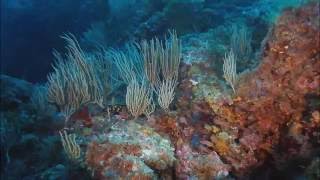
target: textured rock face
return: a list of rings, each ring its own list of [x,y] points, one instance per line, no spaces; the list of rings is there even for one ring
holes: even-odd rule
[[[319,16],[318,5],[313,4],[299,9],[285,11],[278,21],[268,42],[265,47],[263,61],[256,71],[251,74],[243,80],[239,87],[238,95],[244,100],[235,105],[248,111],[245,113],[247,117],[251,114],[251,119],[258,122],[256,128],[265,135],[273,131],[275,136],[282,127],[295,122],[300,124],[304,120],[303,113],[311,110],[308,107],[308,96],[312,96],[315,100],[319,100],[320,64]]]
[[[63,127],[63,122],[60,121],[52,116],[46,116],[46,114],[38,114],[30,101],[35,86],[27,81],[4,75],[0,75],[0,128],[1,174],[1,179],[67,179],[66,169],[62,164],[53,167],[53,164],[59,164],[64,156],[60,147],[60,138],[54,133]]]
[[[277,153],[276,150],[273,150],[274,159],[281,161],[281,156],[285,160],[292,158],[307,156],[309,150],[314,150],[320,143],[315,141],[319,138],[319,122],[310,116],[319,113],[319,109],[320,93],[320,89],[319,85],[320,79],[320,53],[319,4],[314,4],[298,9],[285,11],[278,21],[265,48],[264,53],[263,63],[239,89],[239,95],[246,101],[251,101],[245,106],[240,102],[238,106],[247,108],[246,112],[247,118],[251,112],[252,120],[257,122],[251,125],[256,128],[260,135],[263,139],[261,144],[276,144],[280,143],[276,149],[284,152]],[[294,149],[291,154],[288,149]],[[252,92],[244,89],[250,88]],[[280,154],[288,154],[285,156],[279,155]],[[288,135],[283,135],[285,131]],[[309,132],[313,131],[312,136]]]
[[[178,126],[184,142],[191,141],[195,133],[199,134],[201,145],[192,150],[206,154],[215,151],[219,155],[223,163],[231,166],[231,173],[241,177],[250,173],[255,168],[263,164],[266,160],[270,160],[280,168],[283,162],[295,159],[312,158],[312,153],[316,153],[319,146],[320,128],[319,111],[320,91],[319,87],[320,77],[320,57],[319,4],[314,3],[297,9],[286,10],[277,22],[275,26],[266,38],[266,44],[263,49],[261,63],[254,71],[241,75],[236,94],[232,97],[226,93],[225,86],[219,84],[219,80],[212,79],[210,84],[200,81],[196,85],[188,80],[193,77],[192,68],[187,69],[180,86],[180,90],[177,105],[179,113]],[[204,79],[209,79],[211,72],[204,69],[204,73],[196,73]],[[200,92],[210,87],[206,94]],[[184,159],[179,159],[182,164]],[[177,147],[179,151],[179,142]],[[195,172],[195,169],[189,171]]]
[[[318,6],[314,5],[301,8],[301,9],[285,11],[278,21],[276,26],[273,30],[268,42],[264,48],[264,53],[263,61],[256,71],[249,76],[249,78],[245,78],[243,83],[240,84],[239,89],[239,96],[252,99],[263,98],[269,96],[281,98],[277,101],[285,101],[291,104],[303,105],[304,95],[313,93],[318,95],[319,91],[319,82],[320,78],[319,71],[320,64],[319,59],[320,54],[319,29],[319,15]],[[255,89],[255,92],[248,92],[248,89]],[[288,112],[283,111],[286,115]]]
[[[253,72],[242,77],[237,92],[237,97],[231,106],[216,106],[214,102],[209,102],[218,116],[215,121],[216,125],[220,120],[226,120],[229,125],[224,127],[234,127],[237,129],[235,137],[231,139],[241,142],[236,148],[232,147],[222,150],[226,153],[220,153],[234,168],[237,173],[241,174],[251,167],[256,165],[264,159],[270,154],[276,155],[278,147],[284,146],[288,149],[293,148],[297,156],[303,152],[303,146],[308,146],[311,150],[318,142],[314,144],[313,140],[318,137],[305,133],[312,129],[316,135],[320,131],[313,128],[320,126],[318,121],[315,121],[305,115],[319,112],[310,103],[310,98],[319,102],[320,88],[319,90],[320,74],[319,13],[318,4],[313,4],[300,8],[285,11],[278,21],[271,33],[264,49],[262,62],[258,68]],[[217,152],[221,152],[221,147],[217,146],[213,146]],[[230,129],[226,131],[230,134],[235,134]],[[294,142],[290,146],[287,140]],[[220,140],[214,140],[217,145]],[[307,141],[302,142],[301,138],[307,140]],[[237,158],[243,156],[242,160]],[[228,143],[229,145],[238,143]],[[289,131],[291,135],[286,134]],[[297,145],[301,147],[297,149]]]
[[[104,136],[100,136],[98,141],[91,142],[87,150],[86,157],[86,161],[90,169],[92,169],[95,174],[99,179],[124,177],[129,178],[151,179],[157,177],[155,171],[163,171],[172,167],[175,159],[174,154],[174,149],[169,141],[163,138],[150,128],[138,124],[133,122],[119,122],[111,128],[110,132]]]
[[[27,102],[29,99],[31,95],[33,89],[33,85],[30,83],[26,81],[14,78],[9,76],[4,75],[0,75],[0,82],[1,92],[0,94],[1,108],[15,108],[21,104]]]

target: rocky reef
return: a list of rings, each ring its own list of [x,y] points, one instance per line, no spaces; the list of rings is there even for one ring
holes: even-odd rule
[[[319,152],[319,79],[320,56],[319,35],[319,16],[318,5],[313,4],[299,9],[286,10],[278,20],[276,26],[268,33],[267,41],[262,50],[262,60],[259,66],[251,72],[243,72],[237,85],[237,92],[231,96],[219,81],[211,78],[214,72],[199,73],[193,69],[205,69],[192,66],[187,70],[185,79],[180,86],[183,95],[178,100],[178,109],[184,109],[181,113],[180,118],[195,124],[191,121],[197,121],[197,125],[189,125],[192,137],[196,133],[200,134],[200,148],[202,152],[214,151],[218,153],[223,162],[231,167],[231,171],[238,177],[242,177],[268,162],[272,162],[279,168],[287,168],[284,162],[305,161]],[[201,79],[196,85],[189,81],[200,75]]]
[[[147,119],[141,118],[137,121],[140,125],[131,122],[115,130],[111,128],[100,143],[91,142],[87,151],[87,160],[89,167],[104,177],[117,176],[152,179],[158,177],[185,179],[192,178],[202,179],[236,177],[240,178],[253,176],[254,170],[272,162],[278,171],[288,168],[284,162],[295,161],[307,163],[319,152],[319,79],[320,56],[319,47],[319,13],[315,4],[311,4],[302,8],[286,10],[278,20],[275,27],[271,29],[261,50],[261,64],[255,69],[241,73],[235,95],[228,88],[218,77],[218,72],[213,71],[207,60],[209,54],[201,53],[204,49],[198,49],[195,56],[185,53],[183,57],[188,63],[182,65],[180,75],[180,84],[178,90],[178,97],[173,111],[168,114],[158,111]],[[195,57],[200,61],[189,60],[190,56]],[[117,137],[125,139],[111,140]],[[189,40],[194,41],[191,37],[185,39]],[[102,135],[99,131],[94,133]]]
[[[132,120],[127,109],[122,105],[109,105],[103,108],[93,103],[84,105],[71,115],[66,123],[55,108],[48,104],[44,106],[51,111],[40,111],[40,99],[34,99],[35,85],[21,80],[2,75],[0,79],[1,91],[1,173],[3,177],[38,179],[243,179],[271,179],[280,178],[291,179],[296,176],[300,176],[311,179],[319,179],[320,153],[320,25],[319,3],[312,2],[304,6],[285,10],[265,38],[259,54],[254,57],[257,61],[254,70],[239,72],[235,92],[223,80],[217,64],[212,58],[218,58],[222,55],[213,56],[208,53],[209,45],[202,41],[210,37],[210,33],[190,34],[182,37],[182,61],[180,66],[179,79],[175,100],[171,105],[169,113],[158,109],[148,117],[141,116]],[[214,51],[225,51],[226,46]],[[217,30],[213,33],[219,34],[221,30]]]

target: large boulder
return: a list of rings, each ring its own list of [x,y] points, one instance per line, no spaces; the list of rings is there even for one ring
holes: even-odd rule
[[[140,125],[138,123],[132,122],[120,121],[111,127],[111,131],[106,134],[99,134],[94,138],[92,140],[88,146],[86,154],[86,160],[87,164],[97,178],[101,179],[110,178],[117,178],[121,177],[126,178],[140,178],[153,179],[159,176],[158,172],[164,171],[172,167],[175,160],[174,153],[174,149],[170,141],[162,137],[149,127]]]
[[[34,86],[30,83],[26,81],[12,77],[5,75],[0,75],[0,84],[1,90],[0,97],[1,105],[1,109],[4,110],[17,107],[23,103],[25,103],[29,100],[33,90]]]

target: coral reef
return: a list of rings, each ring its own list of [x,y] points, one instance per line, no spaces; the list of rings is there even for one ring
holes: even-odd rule
[[[133,49],[132,52],[113,50],[113,61],[121,60],[122,65],[117,68],[127,67],[128,72],[123,71],[119,76],[127,76],[129,85],[136,76],[134,70],[141,69],[141,75],[145,72],[151,86],[147,83],[143,85],[144,90],[137,94],[142,78],[132,86],[133,90],[127,94],[127,108],[122,104],[109,103],[109,96],[118,93],[123,96],[125,90],[119,85],[114,88],[93,83],[105,81],[109,83],[107,69],[112,69],[108,61],[94,62],[90,54],[82,51],[74,37],[69,38],[69,53],[68,58],[76,62],[82,71],[65,66],[63,71],[55,73],[56,79],[65,78],[63,82],[50,83],[54,91],[60,93],[53,102],[61,109],[70,103],[72,109],[66,118],[54,108],[48,112],[45,108],[51,106],[46,96],[47,86],[35,86],[30,83],[7,76],[0,75],[1,93],[1,125],[0,129],[1,141],[1,177],[11,177],[15,179],[213,179],[291,179],[295,176],[301,176],[319,180],[320,129],[320,24],[319,3],[313,2],[298,8],[286,9],[269,32],[261,46],[260,53],[256,42],[247,41],[246,47],[251,51],[243,56],[253,58],[242,63],[240,70],[233,69],[233,73],[237,76],[237,80],[229,84],[223,78],[222,56],[231,47],[236,48],[236,40],[230,45],[231,28],[233,23],[225,23],[205,33],[194,33],[183,36],[181,45],[175,34],[173,38],[164,42],[157,39],[141,43],[142,48]],[[137,27],[136,37],[148,36],[154,33],[161,34],[163,26],[175,27],[183,33],[188,33],[192,28],[209,30],[209,25],[198,22],[194,25],[191,21],[199,20],[207,14],[214,16],[224,13],[220,8],[241,10],[254,20],[254,13],[245,8],[249,6],[247,1],[231,1],[235,4],[227,5],[221,2],[214,5],[202,0],[183,2],[175,0],[154,4],[150,1],[147,8],[162,6],[161,10],[149,18],[144,17],[149,13],[139,15],[139,21],[146,21]],[[174,22],[181,19],[188,11],[197,16],[175,24]],[[80,103],[72,102],[87,94],[98,93],[95,98],[83,99]],[[111,7],[110,11],[120,13],[127,5],[118,3],[119,7]],[[262,37],[252,29],[252,41]],[[72,92],[67,86],[61,91],[60,85],[71,85],[75,84]],[[134,67],[142,58],[147,66]],[[99,63],[106,73],[94,71]],[[79,80],[67,79],[75,76],[72,72],[78,72]],[[72,98],[57,104],[66,94]],[[151,101],[164,94],[157,104]],[[281,172],[295,172],[284,176]],[[235,18],[235,14],[231,14],[227,19]],[[123,33],[120,41],[126,41]],[[219,36],[209,42],[211,36]],[[144,54],[140,60],[140,49]],[[55,69],[63,65],[62,61]],[[112,89],[115,93],[106,93]],[[147,104],[152,107],[140,107]],[[161,58],[166,61],[158,62]],[[180,12],[185,8],[186,12]]]
[[[214,95],[204,97],[211,110],[211,120],[206,127],[210,136],[202,144],[215,151],[220,155],[224,162],[231,165],[234,173],[238,176],[242,176],[271,156],[277,161],[285,161],[294,158],[310,157],[312,153],[318,152],[319,142],[319,130],[313,129],[318,126],[317,119],[319,104],[311,101],[319,102],[319,84],[320,80],[319,69],[320,65],[319,38],[319,17],[318,4],[312,4],[303,8],[286,10],[279,19],[263,50],[263,58],[261,64],[251,73],[242,73],[237,89],[237,93],[231,99],[225,96],[217,82],[216,86],[210,85],[211,89],[219,89]],[[188,88],[181,85],[182,90],[188,95]],[[179,101],[185,101],[183,95]],[[200,81],[198,87],[203,86]],[[312,131],[312,135],[307,132]]]

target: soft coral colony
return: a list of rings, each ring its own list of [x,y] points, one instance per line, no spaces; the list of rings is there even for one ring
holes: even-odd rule
[[[57,106],[65,119],[65,130],[60,132],[62,142],[66,153],[71,160],[91,171],[93,176],[100,179],[120,177],[134,179],[155,179],[159,178],[170,179],[174,178],[183,179],[195,178],[204,179],[231,177],[244,177],[271,159],[280,168],[282,162],[308,157],[319,152],[320,136],[319,88],[320,76],[319,5],[315,3],[296,9],[286,10],[278,20],[276,26],[271,29],[261,49],[261,62],[254,71],[237,73],[237,60],[250,58],[251,50],[248,44],[250,40],[244,32],[233,38],[230,50],[223,60],[223,83],[212,70],[202,63],[181,63],[180,59],[185,60],[188,54],[182,53],[183,44],[179,40],[175,31],[169,31],[168,36],[161,40],[157,38],[139,43],[133,42],[128,44],[121,50],[111,49],[93,53],[84,53],[73,34],[67,34],[63,36],[67,43],[65,56],[55,51],[56,60],[53,71],[48,77],[47,90],[47,100]],[[122,96],[120,90],[127,93]]]

